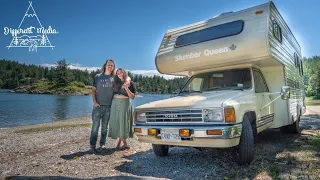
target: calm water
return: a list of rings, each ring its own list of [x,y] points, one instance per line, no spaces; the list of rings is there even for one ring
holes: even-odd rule
[[[0,128],[6,127],[10,127],[27,125],[36,124],[55,121],[68,119],[69,118],[85,116],[91,116],[92,107],[93,105],[91,96],[65,96],[43,95],[24,94],[6,93],[6,90],[0,90]],[[164,99],[170,97],[170,95],[168,95],[138,94],[143,97],[136,97],[132,102],[133,108],[142,104],[157,100]]]

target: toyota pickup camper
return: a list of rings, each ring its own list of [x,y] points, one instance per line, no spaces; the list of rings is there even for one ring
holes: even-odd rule
[[[253,158],[255,138],[257,134],[269,128],[280,128],[281,132],[294,133],[299,133],[299,123],[300,117],[306,110],[303,80],[303,75],[301,47],[272,1],[261,5],[236,12],[225,13],[207,20],[174,29],[168,30],[165,34],[156,55],[155,63],[159,73],[183,76],[189,76],[188,80],[177,96],[171,98],[148,103],[137,107],[134,112],[134,123],[133,130],[139,141],[152,143],[154,153],[158,156],[166,156],[170,147],[178,146],[224,148],[233,148],[236,162],[240,164],[249,164]]]

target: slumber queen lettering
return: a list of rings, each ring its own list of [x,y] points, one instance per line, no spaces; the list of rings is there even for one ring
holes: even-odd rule
[[[182,55],[180,54],[175,56],[175,61],[178,61],[190,59],[197,58],[201,57],[201,55],[204,54],[204,56],[209,56],[217,54],[225,53],[229,51],[229,48],[227,47],[222,47],[224,48],[212,49],[206,49],[202,52],[196,52],[194,53],[192,52],[188,54]]]
[[[201,52],[195,53],[191,53],[193,52],[190,53],[186,55],[179,55],[175,56],[176,61],[179,61],[189,59],[197,58],[201,56]]]

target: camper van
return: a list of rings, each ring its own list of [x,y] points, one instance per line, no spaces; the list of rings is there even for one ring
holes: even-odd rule
[[[235,161],[239,164],[249,164],[253,159],[255,139],[258,133],[270,128],[279,128],[282,133],[299,133],[299,125],[300,117],[306,110],[303,80],[303,74],[301,48],[290,29],[272,1],[264,4],[236,12],[223,13],[210,19],[174,29],[168,30],[165,34],[156,55],[155,63],[159,73],[182,76],[187,76],[189,79],[181,89],[180,93],[171,98],[148,103],[135,108],[133,130],[139,141],[152,143],[154,153],[158,156],[167,156],[170,147],[179,146],[201,148],[232,148]]]

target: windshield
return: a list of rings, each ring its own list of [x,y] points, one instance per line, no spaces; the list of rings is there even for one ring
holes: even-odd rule
[[[250,69],[237,69],[235,70],[226,70],[200,74],[196,75],[189,79],[189,80],[184,87],[181,92],[181,93],[186,92],[200,92],[216,90],[228,90],[232,89],[237,90],[250,89],[252,85],[251,80]]]

